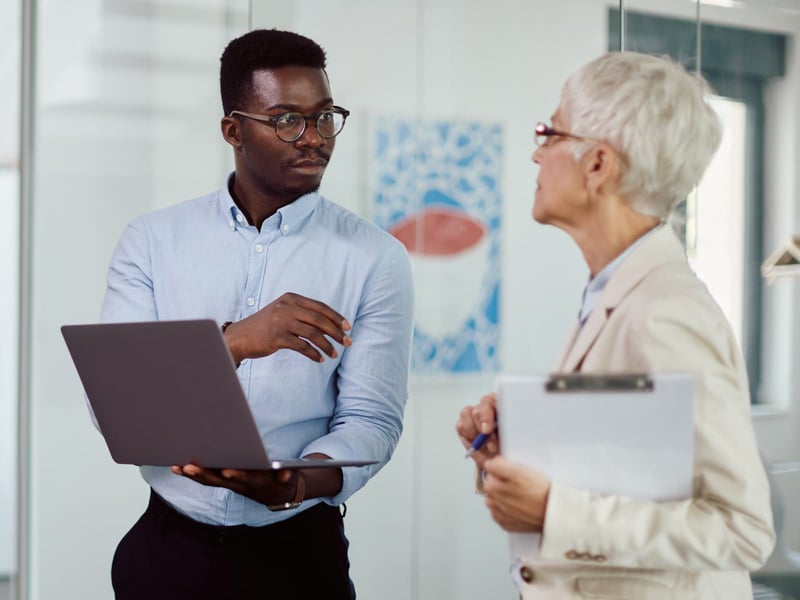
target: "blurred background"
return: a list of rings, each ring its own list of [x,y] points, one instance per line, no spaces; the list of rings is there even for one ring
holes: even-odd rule
[[[678,210],[673,225],[682,236],[692,263],[732,322],[746,356],[753,395],[753,420],[772,482],[779,542],[767,565],[753,576],[758,599],[800,597],[800,278],[779,276],[768,284],[759,268],[790,254],[800,229],[800,156],[800,1],[796,0],[330,0],[10,0],[0,3],[0,227],[0,600],[110,599],[110,565],[115,545],[145,507],[148,490],[134,467],[114,464],[87,413],[79,381],[59,333],[61,324],[97,321],[111,252],[125,224],[136,215],[217,189],[233,165],[231,153],[219,134],[218,59],[227,41],[252,28],[284,28],[307,35],[326,48],[334,100],[352,111],[323,183],[322,194],[396,234],[411,254],[417,289],[417,320],[405,431],[393,461],[348,503],[346,525],[351,544],[352,575],[360,598],[388,600],[516,598],[508,573],[508,542],[473,491],[471,466],[453,430],[459,410],[491,389],[498,372],[548,373],[577,313],[588,272],[574,244],[562,232],[535,224],[530,217],[537,168],[530,161],[535,123],[550,120],[566,75],[604,51],[625,49],[670,55],[704,74],[717,92],[715,104],[726,125],[724,143],[703,182]]]

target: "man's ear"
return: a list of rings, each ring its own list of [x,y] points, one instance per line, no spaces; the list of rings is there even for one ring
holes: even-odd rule
[[[610,185],[616,186],[619,173],[619,156],[611,147],[603,143],[596,145],[584,155],[582,161],[586,182],[587,188],[594,192]]]
[[[241,147],[241,131],[238,120],[232,117],[226,116],[222,118],[220,123],[222,135],[225,141],[235,148]]]

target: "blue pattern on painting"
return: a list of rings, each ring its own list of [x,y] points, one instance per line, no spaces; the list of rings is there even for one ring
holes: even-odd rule
[[[416,373],[467,372],[493,372],[499,369],[500,244],[501,206],[500,185],[502,150],[502,130],[499,125],[470,122],[427,121],[380,118],[375,123],[373,142],[371,180],[375,222],[387,231],[399,222],[434,206],[462,211],[482,224],[488,237],[488,250],[481,280],[479,296],[472,311],[458,328],[436,337],[428,334],[416,323],[411,367]],[[437,294],[437,289],[418,289],[416,295]],[[440,286],[454,285],[458,282],[441,281]]]

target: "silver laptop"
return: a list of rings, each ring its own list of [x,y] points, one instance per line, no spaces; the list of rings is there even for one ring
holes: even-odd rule
[[[193,464],[211,468],[270,469],[369,465],[377,460],[342,460],[283,458],[268,456],[236,373],[235,365],[219,328],[213,320],[186,320],[131,323],[111,323],[61,326],[61,331],[112,457],[117,463],[161,466]]]

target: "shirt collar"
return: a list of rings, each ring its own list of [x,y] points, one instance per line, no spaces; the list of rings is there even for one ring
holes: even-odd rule
[[[582,327],[597,304],[610,278],[619,266],[633,251],[637,247],[647,238],[662,227],[663,225],[657,226],[647,232],[635,241],[598,273],[595,277],[591,278],[584,289],[581,307],[579,313],[579,322]]]
[[[300,197],[289,204],[281,208],[264,222],[262,226],[262,231],[275,230],[280,230],[283,235],[288,235],[298,229],[316,207],[321,197],[317,192],[311,192]],[[242,227],[250,227],[246,217],[236,204],[230,192],[229,186],[235,171],[227,175],[223,184],[219,191],[220,206],[231,230],[236,230]]]

